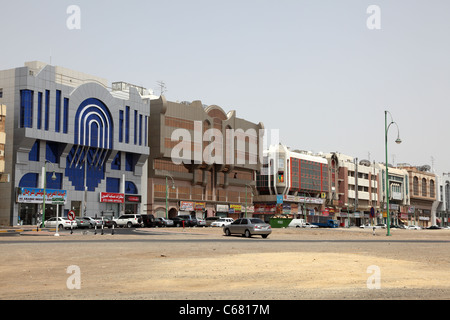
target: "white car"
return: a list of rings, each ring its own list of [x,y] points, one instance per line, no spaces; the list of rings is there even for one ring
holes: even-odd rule
[[[54,227],[58,226],[58,229],[61,230],[63,229],[77,228],[77,223],[78,222],[74,221],[73,222],[67,218],[58,217],[58,221],[56,217],[53,217],[45,221],[45,227]],[[41,222],[40,227],[42,227],[42,223]]]
[[[197,226],[206,226],[206,220],[202,218],[197,218]]]
[[[310,223],[308,222],[307,222],[301,227],[306,228],[318,228],[318,226]]]
[[[126,227],[130,228],[134,226],[137,227],[141,227],[142,225],[142,216],[139,214],[125,214],[113,219],[113,223],[115,227],[119,226],[122,227]]]
[[[420,227],[415,225],[411,225],[407,228],[413,230],[419,230],[422,228]]]
[[[99,227],[101,227],[102,223],[102,220],[97,218],[98,219],[95,219],[91,217],[85,216],[86,217],[82,217],[82,219],[88,220],[90,224],[91,229],[92,228],[96,226]]]
[[[211,223],[211,227],[223,227],[232,223],[235,220],[232,218],[221,218]]]

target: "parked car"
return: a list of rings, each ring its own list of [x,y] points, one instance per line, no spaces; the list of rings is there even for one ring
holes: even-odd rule
[[[142,219],[141,215],[137,214],[125,214],[118,217],[119,218],[114,218],[113,221],[115,227],[119,226],[122,227],[126,227],[130,228],[134,226],[138,227],[142,226]]]
[[[114,224],[113,217],[107,216],[102,217],[103,219],[103,226],[107,228],[112,228]]]
[[[91,228],[91,224],[89,220],[77,216],[75,220],[77,224],[77,228]]]
[[[206,220],[202,218],[196,218],[197,220],[197,226],[206,226]]]
[[[214,216],[212,217],[208,217],[205,219],[206,225],[207,226],[211,226],[211,224],[215,221],[219,220],[222,217]]]
[[[230,224],[224,227],[224,232],[226,236],[230,236],[232,234],[240,234],[248,238],[254,235],[260,235],[264,238],[267,238],[270,233],[272,232],[270,224],[265,223],[263,220],[256,218],[242,218],[236,220]]]
[[[376,227],[384,229],[388,228],[387,227],[387,225],[385,224],[377,224]]]
[[[289,223],[288,227],[293,227],[297,228],[304,227],[305,225],[305,219],[291,219],[293,220]]]
[[[99,227],[101,227],[101,219],[95,219],[91,217],[85,216],[81,218],[89,222],[90,226],[88,227],[92,228],[96,226]]]
[[[223,227],[232,223],[235,220],[232,218],[221,218],[211,223],[211,227]]]
[[[155,219],[153,215],[149,214],[143,214],[142,216],[141,214],[142,222],[143,227],[155,227],[156,225]]]
[[[58,219],[55,217],[54,217],[47,219],[45,222],[45,227],[58,227],[59,230],[65,229],[69,229],[73,227],[73,228],[77,228],[77,224],[76,221],[73,221],[73,222],[67,218],[58,217]],[[40,227],[42,227],[42,223],[41,222]]]
[[[422,228],[420,227],[415,225],[411,225],[407,228],[413,230],[419,230]]]
[[[436,225],[432,225],[432,226],[425,228],[428,229],[440,229],[442,228]]]
[[[157,226],[164,227],[172,227],[174,224],[173,220],[168,219],[161,217],[160,218],[156,218],[155,221],[157,221]]]
[[[179,215],[171,219],[174,221],[174,226],[182,227],[184,221],[184,227],[192,227],[197,225],[197,219],[189,215]]]

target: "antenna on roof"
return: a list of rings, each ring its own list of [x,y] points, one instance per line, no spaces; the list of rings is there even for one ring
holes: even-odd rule
[[[162,95],[166,92],[167,92],[166,86],[164,82],[162,81],[158,81],[157,83],[160,88],[160,95]]]

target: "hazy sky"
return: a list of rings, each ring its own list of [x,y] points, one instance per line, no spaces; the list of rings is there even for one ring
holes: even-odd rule
[[[360,158],[384,162],[384,110],[389,110],[400,129],[402,144],[396,145],[397,130],[393,125],[389,131],[389,162],[417,165],[434,164],[437,173],[450,172],[450,148],[446,142],[450,135],[449,120],[450,108],[450,1],[374,0],[293,0],[161,1],[72,1],[0,0],[1,41],[0,52],[0,70],[22,66],[25,61],[39,60],[62,66],[106,78],[110,81],[124,81],[154,89],[158,95],[157,81],[164,81],[167,87],[166,98],[171,101],[196,100],[221,106],[225,111],[237,110],[237,117],[263,123],[267,129],[280,129],[281,142],[295,149],[328,152],[336,151]],[[80,29],[69,30],[66,23],[71,14],[66,12],[70,4],[80,7]],[[366,22],[374,16],[366,10],[371,4],[380,7],[380,29],[369,30]]]

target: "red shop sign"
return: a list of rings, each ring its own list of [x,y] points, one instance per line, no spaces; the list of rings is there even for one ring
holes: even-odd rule
[[[125,195],[125,202],[131,202],[140,203],[141,201],[141,196],[139,195]]]
[[[120,193],[113,193],[101,192],[100,197],[100,202],[117,203],[124,203],[124,194]]]

